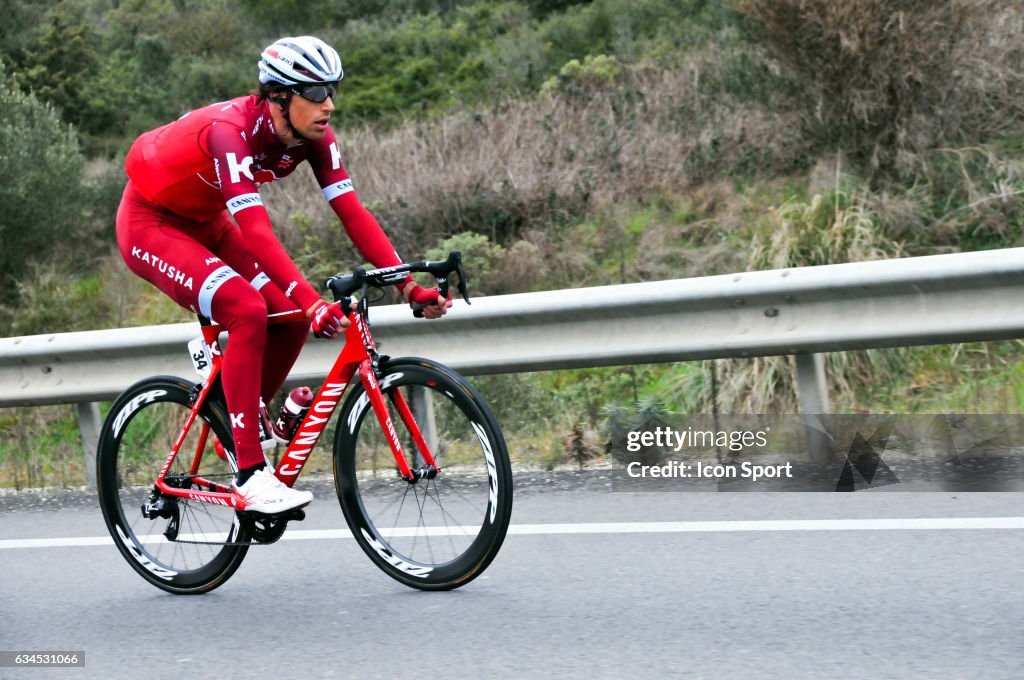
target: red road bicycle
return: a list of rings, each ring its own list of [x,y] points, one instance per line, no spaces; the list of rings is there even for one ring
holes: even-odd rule
[[[275,475],[289,487],[295,483],[335,410],[341,404],[333,445],[333,469],[336,492],[352,536],[376,565],[403,584],[423,590],[446,590],[462,586],[480,574],[494,558],[505,537],[513,504],[511,468],[504,438],[489,405],[466,380],[450,368],[425,358],[390,358],[377,352],[368,321],[367,290],[397,284],[409,273],[424,272],[436,277],[439,290],[447,296],[451,274],[458,274],[458,291],[469,301],[458,251],[446,260],[414,263],[329,278],[326,285],[351,313],[343,348],[276,468]],[[116,398],[104,422],[97,455],[97,485],[107,527],[122,555],[146,581],[175,594],[205,593],[224,583],[238,568],[251,544],[271,544],[282,536],[289,522],[304,519],[303,509],[280,515],[260,515],[235,506],[229,487],[237,469],[228,417],[219,378],[222,362],[217,340],[224,328],[208,322],[201,329],[209,353],[192,358],[209,364],[209,377],[197,384],[178,377],[158,376],[139,381]],[[301,310],[272,316],[270,324],[299,318]]]

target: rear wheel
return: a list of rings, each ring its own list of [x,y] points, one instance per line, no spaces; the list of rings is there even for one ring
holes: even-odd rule
[[[424,466],[412,436],[394,404],[395,395],[402,394],[412,411],[439,469],[435,476],[412,483],[402,478],[387,440],[362,385],[357,383],[348,395],[340,413],[334,444],[335,481],[342,510],[357,542],[379,568],[406,585],[425,590],[445,590],[462,586],[480,574],[495,557],[504,539],[511,514],[512,484],[511,467],[503,436],[487,403],[463,378],[447,367],[422,359],[404,359],[388,362],[378,379],[410,469]]]
[[[191,410],[192,383],[177,377],[159,376],[140,381],[126,390],[113,404],[102,429],[97,457],[97,482],[102,513],[115,544],[131,566],[148,582],[168,592],[183,594],[208,592],[222,584],[236,571],[247,551],[250,539],[247,529],[240,523],[233,508],[161,494],[153,486]],[[213,484],[230,486],[233,474],[231,463],[217,454],[214,444],[218,439],[229,457],[233,448],[231,432],[222,404],[208,399],[166,473],[167,484],[180,488],[210,490],[209,486],[199,486],[198,477]]]

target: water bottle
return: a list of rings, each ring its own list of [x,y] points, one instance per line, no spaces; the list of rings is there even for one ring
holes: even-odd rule
[[[290,443],[310,406],[313,400],[313,393],[309,387],[298,387],[292,390],[282,405],[277,419],[273,426],[273,435],[277,442],[286,445]]]

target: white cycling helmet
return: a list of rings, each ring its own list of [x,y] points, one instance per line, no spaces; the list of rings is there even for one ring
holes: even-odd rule
[[[304,84],[335,83],[343,78],[342,64],[337,52],[320,39],[311,36],[283,37],[267,47],[262,53],[259,64],[260,72],[259,79],[261,83],[266,84],[274,82],[289,86]]]

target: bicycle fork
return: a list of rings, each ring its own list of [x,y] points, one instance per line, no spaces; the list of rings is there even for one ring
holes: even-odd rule
[[[367,359],[360,364],[359,376],[380,425],[386,436],[402,478],[413,485],[422,479],[434,479],[439,471],[432,453],[415,419],[406,399],[399,388],[389,392],[389,399],[396,409],[411,437],[424,464],[412,469],[407,460],[393,420],[384,399],[371,361]]]

